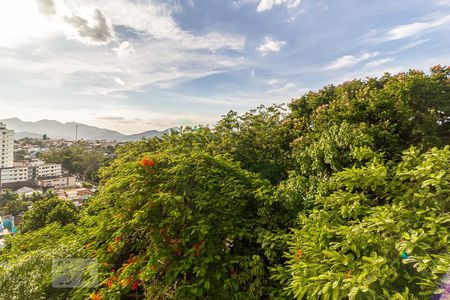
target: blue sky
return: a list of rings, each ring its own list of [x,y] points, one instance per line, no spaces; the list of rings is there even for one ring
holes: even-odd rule
[[[394,73],[412,68],[426,70],[437,64],[450,65],[450,0],[410,0],[406,1],[366,0],[173,0],[167,1],[129,0],[4,0],[0,2],[0,118],[18,117],[24,120],[55,119],[63,122],[76,121],[130,133],[182,125],[211,124],[231,109],[242,113],[261,104],[283,103],[328,84],[336,84],[356,77],[379,76],[386,72]]]

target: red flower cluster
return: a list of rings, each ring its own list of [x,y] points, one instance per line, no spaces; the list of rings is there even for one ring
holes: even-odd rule
[[[134,291],[136,291],[138,289],[138,285],[139,287],[142,283],[142,280],[140,280],[133,282],[133,283],[131,287],[131,290]]]
[[[113,284],[112,280],[108,280],[106,284],[107,287],[110,288],[111,288],[112,284]]]
[[[130,254],[129,259],[128,257],[127,263],[130,264],[135,262],[139,260],[140,256],[138,255],[136,255]]]
[[[155,273],[156,271],[157,273],[157,268],[152,264],[151,263],[151,267]]]
[[[156,165],[155,161],[152,160],[152,159],[145,157],[144,157],[141,162],[141,163],[144,168],[147,167],[154,167]]]
[[[203,248],[204,241],[200,241],[200,243],[198,244],[194,244],[193,246],[193,250],[194,248],[196,252],[196,256],[199,257],[201,249]]]
[[[103,298],[101,293],[97,293],[93,295],[91,295],[91,299],[94,300],[102,300]]]
[[[295,259],[298,260],[302,257],[303,253],[302,254],[302,250],[300,247],[297,251],[296,256],[295,254]]]

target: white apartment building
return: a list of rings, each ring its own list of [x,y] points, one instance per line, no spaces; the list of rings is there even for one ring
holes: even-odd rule
[[[14,132],[13,130],[9,130],[7,129],[5,124],[1,123],[0,124],[0,168],[9,168],[13,167],[14,147]]]
[[[26,167],[15,167],[11,168],[4,168],[0,169],[0,184],[27,181],[29,176],[28,168]]]
[[[61,164],[45,164],[41,166],[39,166],[37,167],[36,172],[37,178],[44,177],[60,176],[62,173],[62,169]]]
[[[46,164],[42,161],[37,160],[26,163],[18,164],[14,167],[14,131],[6,129],[6,124],[0,123],[0,187],[2,184],[29,181],[35,181],[40,178],[61,177],[62,173],[62,168],[60,164]]]
[[[62,174],[62,169],[61,164],[46,164],[42,161],[39,160],[35,161],[31,161],[27,163],[28,169],[28,180],[35,180],[39,178],[46,177],[61,176]]]
[[[54,176],[52,177],[46,177],[38,178],[37,180],[37,184],[42,187],[50,187],[59,189],[68,188],[72,188],[76,186],[76,177],[74,176],[60,176],[56,177]]]

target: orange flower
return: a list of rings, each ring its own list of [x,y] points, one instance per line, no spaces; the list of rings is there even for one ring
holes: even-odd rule
[[[179,241],[178,239],[170,239],[169,238],[168,243],[172,245],[176,245],[180,242]]]
[[[144,157],[141,162],[142,166],[145,167],[154,167],[156,164],[153,160],[146,157]]]
[[[122,239],[120,238],[122,237],[119,236],[115,237],[114,241],[117,242],[118,242]]]
[[[302,257],[303,253],[302,254],[302,250],[300,247],[297,251],[296,256],[295,254],[295,259],[298,260]]]
[[[102,300],[102,296],[101,293],[98,293],[91,295],[91,300]]]
[[[151,263],[151,267],[155,273],[156,271],[157,273],[157,268],[152,264]]]
[[[350,270],[345,273],[345,278],[347,278],[347,279],[351,277],[351,271]]]
[[[203,248],[204,242],[205,241],[200,241],[200,243],[199,244],[195,244],[193,245],[193,249],[197,250],[196,251],[196,256],[198,257],[200,254],[201,249]]]
[[[109,253],[113,252],[115,248],[114,245],[109,245],[107,249],[107,250]]]
[[[109,289],[111,287],[113,283],[112,280],[108,280],[106,284],[106,285]]]

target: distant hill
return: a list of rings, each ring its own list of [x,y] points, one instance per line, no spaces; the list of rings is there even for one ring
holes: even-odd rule
[[[114,130],[106,129],[75,122],[63,123],[53,120],[46,120],[46,119],[34,122],[23,121],[18,118],[11,118],[9,119],[0,120],[0,121],[6,124],[9,129],[13,129],[15,132],[15,138],[19,139],[24,137],[41,138],[43,134],[47,134],[48,137],[53,138],[63,138],[69,140],[75,140],[75,129],[78,124],[78,138],[88,140],[104,140],[131,141],[149,137],[161,136],[165,133],[171,132],[169,129],[163,131],[151,130],[136,134],[126,135]]]

